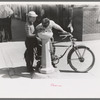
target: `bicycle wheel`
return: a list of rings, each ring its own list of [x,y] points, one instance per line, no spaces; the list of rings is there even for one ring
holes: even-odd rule
[[[70,66],[74,71],[81,72],[86,72],[90,70],[93,66],[95,61],[95,57],[93,53],[88,47],[84,46],[77,46],[75,47],[69,52],[68,57],[68,62]]]

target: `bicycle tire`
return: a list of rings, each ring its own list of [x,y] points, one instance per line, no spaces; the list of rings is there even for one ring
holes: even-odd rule
[[[95,62],[95,58],[94,53],[90,50],[91,49],[85,46],[75,46],[77,47],[73,47],[70,51],[68,55],[68,59],[67,57],[68,63],[73,70],[77,72],[87,72],[91,69],[92,69],[93,66]],[[72,55],[75,53],[76,53],[77,49],[79,51],[82,49],[89,51],[87,52],[90,53],[91,57],[92,57],[92,61],[90,65],[90,67],[89,65],[86,69],[82,70],[78,69],[77,67],[79,62],[76,64],[76,66],[74,65],[73,64],[71,60],[71,59],[74,60],[76,59],[72,59]],[[85,60],[85,58],[83,62],[81,62],[79,63],[83,63]],[[88,58],[90,57],[86,57],[86,59]],[[81,68],[80,65],[79,67]],[[79,58],[77,59],[79,60]],[[76,54],[76,55],[77,55],[78,54]],[[88,63],[89,63],[89,62],[88,61]],[[82,65],[83,64],[81,64],[81,65]]]

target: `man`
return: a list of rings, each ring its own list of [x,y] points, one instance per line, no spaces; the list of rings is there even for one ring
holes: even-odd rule
[[[38,15],[33,11],[31,11],[27,14],[27,18],[25,26],[26,36],[25,44],[26,48],[26,50],[24,54],[25,59],[26,63],[27,69],[28,72],[32,72],[36,69],[33,68],[34,54],[35,56],[34,49],[35,48],[39,49],[38,50],[38,55],[40,55],[39,52],[40,54],[39,50],[42,48],[38,45],[38,41],[36,37],[34,23],[35,22]]]
[[[11,18],[13,14],[13,10],[9,7],[5,5],[0,5],[0,33],[1,43],[2,41],[2,32],[4,29],[5,35],[5,40],[8,41],[9,39],[9,42],[12,38],[11,25]]]
[[[65,34],[69,33],[64,30],[63,29],[63,28],[54,22],[54,21],[47,18],[45,18],[41,21],[43,22],[39,24],[36,28],[37,33],[39,36],[39,33],[43,32],[47,32],[49,35],[50,32],[53,33],[52,30],[52,28],[56,29],[60,31]],[[51,53],[51,57],[53,60],[54,55],[54,51],[53,44],[52,44],[54,39],[53,38],[52,36],[50,44]],[[53,64],[55,63],[52,63],[54,67],[57,67]]]

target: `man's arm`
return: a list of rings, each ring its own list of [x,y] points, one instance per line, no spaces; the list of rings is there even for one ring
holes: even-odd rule
[[[61,31],[64,33],[67,33],[61,26],[57,24],[53,21],[51,21],[52,25],[53,28]]]
[[[5,9],[6,13],[7,11],[8,17],[12,17],[14,14],[14,12],[10,7],[6,6]]]
[[[39,33],[46,31],[45,30],[42,26],[41,22],[40,24],[36,26],[36,32]]]
[[[42,24],[40,24],[36,26],[36,31],[35,29],[36,37],[38,40],[38,41],[42,41],[41,40],[38,35],[38,34],[40,31],[40,25]]]

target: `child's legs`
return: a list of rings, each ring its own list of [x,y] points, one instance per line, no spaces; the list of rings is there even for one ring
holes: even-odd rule
[[[50,43],[50,45],[51,57],[53,67],[56,68],[55,63],[53,61],[55,58],[55,47],[53,43],[55,42],[51,40]]]
[[[36,38],[36,44],[37,52],[37,56],[41,57],[39,56],[41,56],[42,46],[42,41],[41,41]]]
[[[39,43],[37,46],[37,54],[40,58],[41,55],[42,47]]]
[[[51,55],[51,59],[55,54],[55,47],[53,43],[54,43],[54,40],[52,36],[52,39],[50,41],[50,47]]]

